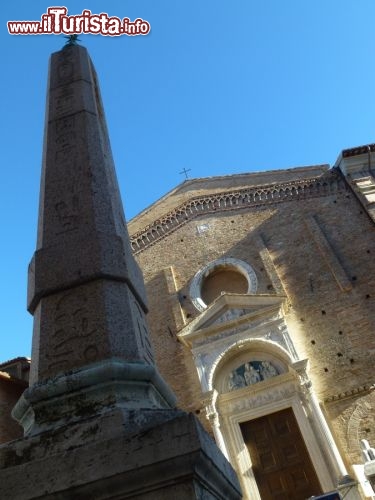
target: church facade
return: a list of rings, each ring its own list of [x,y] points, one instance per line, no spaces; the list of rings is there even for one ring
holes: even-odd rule
[[[129,222],[133,250],[144,274],[150,309],[148,319],[160,371],[177,395],[180,407],[196,413],[237,471],[245,497],[250,499],[303,498],[338,489],[345,498],[367,498],[371,489],[363,473],[361,441],[375,442],[374,414],[375,404],[373,355],[375,351],[374,234],[375,184],[372,167],[375,161],[375,145],[343,150],[334,168],[324,165],[284,170],[187,180]]]

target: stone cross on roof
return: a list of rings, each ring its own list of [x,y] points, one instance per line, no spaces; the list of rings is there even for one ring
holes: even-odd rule
[[[191,169],[187,169],[184,167],[182,171],[178,173],[182,174],[180,175],[184,174],[186,179],[188,179],[188,172],[192,170]]]

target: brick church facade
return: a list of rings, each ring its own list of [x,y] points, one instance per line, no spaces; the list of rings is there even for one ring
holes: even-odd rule
[[[375,184],[372,167],[375,162],[375,147],[371,145],[343,151],[333,169],[326,165],[266,172],[187,180],[129,222],[133,250],[145,276],[150,309],[148,318],[160,370],[177,395],[181,407],[197,414],[236,469],[248,498],[281,498],[286,484],[302,487],[304,482],[317,484],[315,491],[331,491],[341,484],[341,492],[350,498],[357,489],[350,480],[362,482],[358,490],[362,496],[367,496],[360,440],[375,442],[374,411],[375,294],[374,233]]]

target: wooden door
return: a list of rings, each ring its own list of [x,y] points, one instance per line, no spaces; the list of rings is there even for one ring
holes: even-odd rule
[[[292,409],[289,408],[278,412],[240,424],[243,437],[249,451],[252,463],[252,467],[259,491],[262,500],[305,500],[311,496],[321,494],[322,490]]]

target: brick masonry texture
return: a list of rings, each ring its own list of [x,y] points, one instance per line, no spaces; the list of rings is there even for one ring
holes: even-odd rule
[[[148,319],[160,371],[177,394],[180,407],[187,410],[199,412],[201,408],[201,393],[197,373],[189,350],[178,342],[176,335],[180,328],[199,314],[189,298],[189,289],[192,278],[199,269],[218,258],[229,257],[240,259],[250,264],[258,277],[258,293],[276,293],[259,251],[259,237],[263,240],[288,299],[289,309],[286,318],[290,334],[300,358],[308,358],[310,362],[310,374],[315,392],[322,403],[329,422],[347,461],[361,462],[358,441],[363,438],[375,443],[375,432],[369,416],[375,409],[374,393],[370,390],[374,373],[373,360],[375,349],[375,291],[374,257],[375,253],[374,225],[365,210],[349,187],[343,181],[341,187],[332,192],[328,191],[320,196],[223,211],[198,216],[182,225],[138,254],[137,259],[144,273],[150,308]],[[143,226],[159,218],[162,214],[192,197],[213,192],[228,190],[256,182],[266,183],[275,182],[274,172],[268,172],[261,175],[229,176],[224,178],[189,181],[133,219],[129,226],[131,234],[141,231]],[[326,166],[280,171],[276,180],[280,183],[325,174]],[[308,221],[313,217],[317,240],[308,228]],[[199,234],[196,226],[208,223],[209,229]],[[171,271],[174,276],[173,287],[168,281]],[[209,426],[202,412],[200,416],[203,424]],[[340,280],[345,282],[345,286],[340,286]]]

